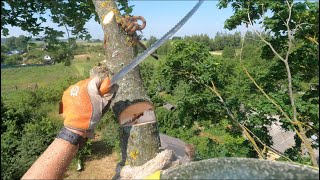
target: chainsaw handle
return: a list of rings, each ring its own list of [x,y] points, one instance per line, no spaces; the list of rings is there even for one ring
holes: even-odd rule
[[[108,77],[104,79],[100,86],[99,91],[101,96],[102,96],[109,92],[110,88],[111,79]]]

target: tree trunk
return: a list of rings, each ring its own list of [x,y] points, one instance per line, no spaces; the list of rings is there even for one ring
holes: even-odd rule
[[[156,122],[147,122],[149,123],[138,124],[130,126],[121,126],[121,147],[122,159],[125,164],[132,166],[140,166],[142,165],[156,156],[160,149],[161,144],[160,143],[159,132],[158,127]]]
[[[152,105],[152,109],[140,109],[136,106],[137,102],[148,102],[150,101],[145,92],[138,67],[137,67],[123,77],[123,79],[118,82],[118,88],[116,96],[112,104],[112,109],[120,123],[121,123],[123,119],[118,119],[123,111],[128,108],[135,109],[140,112],[132,114],[123,113],[121,117],[125,117],[127,121],[131,114],[133,116],[142,113],[142,117],[137,119],[148,119],[147,121],[141,122],[135,125],[123,126],[120,128],[121,133],[122,155],[123,158],[129,157],[128,160],[122,158],[122,162],[126,162],[130,165],[140,165],[155,157],[160,147],[159,133]],[[118,25],[114,16],[111,22],[106,25],[101,24],[104,32],[105,44],[104,43],[106,58],[106,60],[101,62],[100,65],[93,68],[90,73],[92,75],[97,74],[101,77],[105,77],[107,72],[105,69],[106,66],[111,72],[111,74],[118,72],[135,57],[135,49],[132,45],[131,39]],[[110,11],[118,10],[116,3],[113,1],[99,1],[93,0],[94,5],[100,21],[103,22],[103,17]],[[144,117],[143,112],[146,110],[152,111],[153,116]]]

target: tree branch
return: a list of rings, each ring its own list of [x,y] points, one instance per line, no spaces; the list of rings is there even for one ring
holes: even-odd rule
[[[317,167],[318,165],[317,161],[315,157],[313,149],[309,140],[305,134],[305,130],[297,119],[297,112],[295,104],[295,100],[293,95],[292,78],[290,67],[288,62],[289,56],[291,52],[292,42],[293,37],[291,33],[291,29],[289,24],[291,20],[292,11],[293,3],[291,5],[288,0],[286,0],[287,6],[288,6],[289,14],[287,19],[284,23],[287,28],[288,42],[288,47],[285,58],[282,57],[274,48],[271,43],[267,41],[253,28],[253,24],[251,20],[249,12],[249,8],[248,7],[248,12],[247,14],[249,22],[251,26],[251,28],[262,41],[270,47],[272,51],[285,65],[287,73],[288,87],[288,92],[292,109],[293,116],[293,120],[285,113],[279,105],[272,100],[254,80],[250,75],[246,69],[247,68],[243,67],[244,70],[247,75],[260,91],[266,96],[268,100],[274,104],[286,118],[288,120],[293,123],[293,127],[295,131],[300,138],[305,144],[311,159],[313,165]],[[294,124],[298,126],[299,132],[294,126]]]
[[[271,43],[266,40],[266,39],[262,37],[261,33],[258,33],[257,30],[256,31],[253,27],[253,24],[251,19],[250,17],[249,10],[247,14],[249,22],[249,23],[251,27],[251,28],[255,33],[263,42],[269,46],[272,51],[281,61],[285,61],[285,60],[274,48]]]
[[[252,144],[260,159],[265,159],[265,158],[262,152],[258,146],[257,145],[255,141],[252,137],[247,131],[241,123],[237,120],[233,114],[229,109],[226,104],[224,100],[221,96],[219,92],[217,90],[213,81],[211,81],[212,87],[208,86],[209,85],[204,84],[205,87],[209,89],[217,96],[218,96],[219,100],[222,104],[227,112],[227,113],[231,119],[232,119],[234,123],[238,125],[238,126],[242,131],[244,134]],[[190,77],[198,83],[201,84],[192,74],[189,74],[189,78]]]

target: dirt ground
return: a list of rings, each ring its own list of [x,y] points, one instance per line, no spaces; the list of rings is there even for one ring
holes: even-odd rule
[[[64,179],[111,179],[115,175],[115,171],[117,163],[119,158],[117,153],[108,151],[106,147],[102,141],[99,139],[101,139],[99,134],[97,134],[92,145],[92,156],[85,160],[83,164],[83,170],[81,171],[77,171],[75,166],[70,167],[68,171],[66,173]]]

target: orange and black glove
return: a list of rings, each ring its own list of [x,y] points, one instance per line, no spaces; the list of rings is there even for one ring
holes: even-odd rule
[[[71,129],[88,132],[93,132],[97,124],[102,117],[103,111],[105,112],[106,110],[105,108],[110,105],[113,95],[109,90],[110,80],[111,79],[107,78],[102,81],[98,76],[81,81],[69,87],[64,93],[62,99],[62,109],[64,121],[64,126]]]

